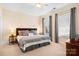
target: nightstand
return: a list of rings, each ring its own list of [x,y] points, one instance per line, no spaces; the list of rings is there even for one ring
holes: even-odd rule
[[[10,35],[9,38],[9,44],[15,44],[16,42],[16,36],[14,35]]]

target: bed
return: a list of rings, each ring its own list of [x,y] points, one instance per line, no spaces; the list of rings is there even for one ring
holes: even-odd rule
[[[51,41],[50,42],[50,38],[49,35],[38,35],[37,32],[37,28],[16,28],[16,32],[17,40],[18,45],[22,51],[23,52],[29,51],[43,46],[48,45],[49,45]]]

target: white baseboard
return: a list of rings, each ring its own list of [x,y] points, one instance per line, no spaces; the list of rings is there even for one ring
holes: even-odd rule
[[[0,40],[0,45],[2,45],[9,44],[8,40]]]

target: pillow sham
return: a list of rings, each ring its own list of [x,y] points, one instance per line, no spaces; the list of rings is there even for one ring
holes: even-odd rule
[[[28,30],[24,30],[23,32],[23,36],[28,36],[29,32]]]
[[[29,31],[25,30],[21,31],[18,31],[19,36],[28,36]]]
[[[18,35],[21,36],[23,36],[23,32],[22,31],[18,31]]]
[[[33,36],[35,34],[33,33],[29,33],[29,36]]]
[[[32,29],[30,33],[34,33],[32,34],[37,35],[37,31],[33,30]]]

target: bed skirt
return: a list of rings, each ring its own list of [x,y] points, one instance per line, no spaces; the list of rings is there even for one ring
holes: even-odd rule
[[[36,49],[40,47],[45,46],[50,44],[50,42],[44,42],[44,43],[33,45],[30,46],[25,49],[25,51],[20,48],[23,53]]]

